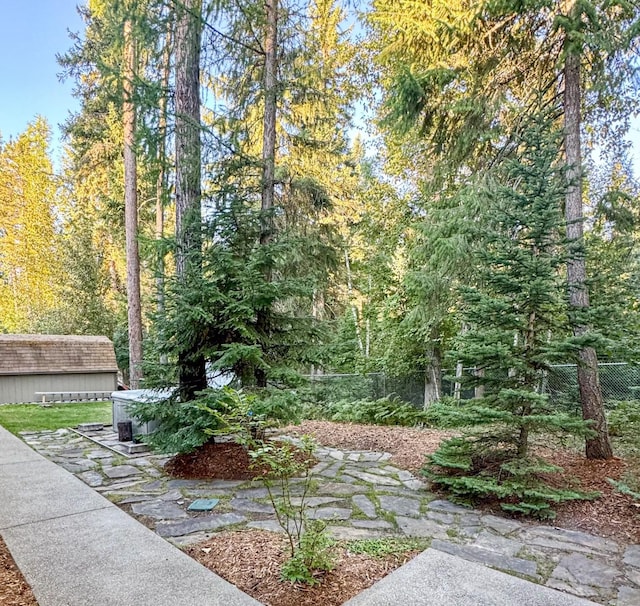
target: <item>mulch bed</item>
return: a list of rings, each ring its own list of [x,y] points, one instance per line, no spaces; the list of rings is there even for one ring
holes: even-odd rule
[[[552,453],[544,453],[549,461],[563,468],[560,478],[563,483],[587,492],[595,491],[601,493],[600,497],[590,501],[580,501],[568,502],[555,508],[558,516],[552,521],[554,526],[582,531],[601,536],[613,538],[625,544],[640,543],[640,505],[629,496],[621,494],[608,482],[607,478],[618,480],[624,476],[627,464],[624,460],[617,458],[606,460],[587,460],[579,453],[566,450],[558,450]]]
[[[375,558],[360,554],[352,554],[343,546],[336,546],[337,561],[335,569],[325,573],[319,579],[322,583],[312,586],[292,583],[280,580],[280,567],[287,557],[285,540],[281,535],[259,530],[234,532],[223,532],[204,542],[186,548],[186,553],[214,572],[264,604],[270,606],[339,606],[417,555],[418,551],[408,552],[402,556],[389,556],[382,558]]]
[[[9,551],[1,537],[0,538],[0,606],[38,606],[31,589],[17,567]]]
[[[248,480],[269,475],[269,468],[254,465],[245,448],[239,444],[231,442],[223,442],[219,443],[209,442],[201,447],[193,453],[177,455],[168,462],[165,469],[169,474],[177,478],[194,479]],[[309,457],[291,445],[284,445],[296,451],[295,457],[298,462],[312,466],[318,461],[313,457]]]
[[[260,475],[257,470],[251,469],[251,460],[245,448],[235,443],[228,442],[224,443],[208,443],[201,447],[193,453],[177,455],[169,461],[165,467],[165,471],[176,478],[197,479],[207,479],[214,478],[224,480],[248,480]]]

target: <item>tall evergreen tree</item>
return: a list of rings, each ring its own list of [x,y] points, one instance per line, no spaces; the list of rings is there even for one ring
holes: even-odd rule
[[[129,380],[131,388],[136,389],[140,387],[142,368],[142,319],[140,281],[140,259],[138,245],[138,215],[136,141],[136,109],[134,81],[137,69],[137,65],[132,23],[133,15],[125,15],[124,25],[123,64],[123,135],[125,230],[127,269],[127,296],[129,351]]]
[[[543,374],[570,346],[566,336],[565,290],[562,270],[566,261],[561,204],[566,190],[564,170],[556,158],[560,134],[551,127],[548,115],[540,114],[533,117],[518,136],[510,157],[497,171],[496,180],[475,195],[485,196],[490,219],[484,229],[473,234],[482,244],[475,254],[479,285],[462,290],[462,316],[469,330],[459,338],[454,358],[482,370],[481,376],[469,377],[469,383],[484,385],[484,397],[470,401],[446,413],[453,426],[475,426],[474,430],[447,441],[430,458],[429,475],[458,499],[498,498],[505,510],[544,516],[552,515],[550,503],[581,497],[576,493],[546,486],[542,475],[558,469],[530,452],[530,438],[534,433],[549,432],[588,434],[585,423],[553,410],[547,395],[539,392]]]
[[[202,27],[202,0],[187,0],[176,8],[175,50],[175,162],[176,166],[175,185],[176,209],[176,275],[180,290],[198,289],[202,276],[201,144],[200,89],[200,59]],[[205,361],[199,343],[201,336],[195,330],[172,336],[177,341],[179,392],[183,401],[192,400],[197,392],[207,388]]]
[[[637,8],[627,2],[496,2],[492,0],[478,4],[433,1],[420,3],[402,0],[400,11],[397,2],[378,0],[372,19],[381,26],[381,36],[390,73],[387,81],[390,93],[388,120],[405,131],[418,124],[422,127],[421,135],[436,160],[434,174],[447,177],[452,184],[470,171],[484,171],[500,158],[502,143],[530,111],[529,92],[535,90],[552,104],[562,79],[566,93],[564,108],[569,158],[575,172],[568,175],[573,180],[568,190],[569,233],[576,242],[575,255],[569,259],[569,287],[575,300],[575,333],[584,346],[577,349],[583,386],[581,401],[585,418],[594,420],[599,434],[587,443],[588,457],[607,457],[610,453],[597,372],[596,352],[587,346],[586,324],[582,316],[588,305],[580,237],[581,219],[580,178],[579,112],[595,100],[610,103],[632,72],[621,59],[630,54],[637,31]],[[580,95],[580,67],[583,62],[591,67],[582,73],[588,94]]]

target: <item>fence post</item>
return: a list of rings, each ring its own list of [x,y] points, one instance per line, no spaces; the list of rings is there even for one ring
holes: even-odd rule
[[[459,361],[456,366],[456,381],[454,385],[454,399],[460,400],[461,396],[461,384],[460,379],[463,373],[463,365],[461,361]]]

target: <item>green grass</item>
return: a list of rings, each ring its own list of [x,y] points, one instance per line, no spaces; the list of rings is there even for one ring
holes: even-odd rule
[[[17,434],[22,431],[53,430],[68,427],[74,427],[81,423],[94,422],[111,423],[112,417],[111,402],[86,402],[84,403],[56,404],[49,407],[43,407],[37,404],[4,405],[0,406],[0,425],[12,433]]]
[[[348,549],[351,553],[358,554],[365,554],[371,557],[378,558],[382,558],[391,555],[403,555],[412,551],[422,551],[429,547],[430,540],[426,539],[383,538],[378,539],[366,539],[349,542]]]

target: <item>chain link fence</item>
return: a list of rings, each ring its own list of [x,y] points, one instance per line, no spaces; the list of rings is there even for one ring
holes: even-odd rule
[[[386,397],[394,397],[420,408],[425,404],[425,377],[423,373],[402,377],[393,377],[383,373],[370,373],[366,374],[325,374],[307,376],[318,401],[333,402],[344,400],[378,399]],[[605,403],[626,400],[640,399],[640,367],[624,362],[599,364],[600,382]],[[577,377],[577,368],[575,364],[553,365],[541,381],[542,391],[548,394],[551,401],[561,407],[573,410],[579,410],[579,403]],[[475,397],[474,389],[466,389],[456,382],[455,371],[443,370],[441,378],[441,395],[469,399]],[[475,368],[463,368],[462,376],[475,372]]]
[[[331,374],[311,375],[307,376],[317,401],[334,402],[345,400],[374,400],[392,396],[421,408],[424,403],[424,374],[405,377],[392,377],[384,373],[368,373],[366,374]]]

